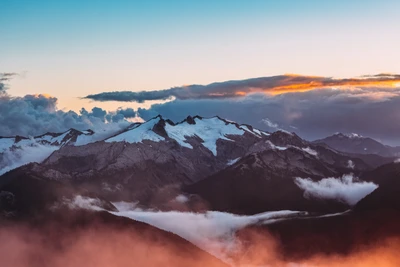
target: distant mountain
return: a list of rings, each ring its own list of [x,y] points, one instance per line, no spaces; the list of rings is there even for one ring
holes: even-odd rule
[[[42,135],[29,138],[20,136],[8,137],[0,137],[0,153],[7,151],[7,150],[20,148],[26,146],[30,146],[36,143],[44,145],[48,145],[61,147],[67,145],[72,145],[83,140],[85,137],[93,135],[94,133],[92,130],[80,131],[72,128],[62,133],[53,133],[49,132]]]
[[[200,195],[210,206],[214,210],[226,210],[237,213],[252,214],[268,210],[285,210],[285,209],[329,212],[344,211],[350,207],[345,204],[332,201],[304,198],[304,192],[295,183],[295,177],[306,177],[317,181],[327,177],[339,177],[345,173],[365,171],[372,168],[360,159],[339,153],[323,146],[309,144],[297,137],[283,132],[272,133],[269,138],[282,146],[261,149],[244,157],[231,166],[203,180],[185,187],[187,193]],[[302,147],[291,145],[291,141],[295,144],[304,146]],[[350,161],[355,166],[348,166]]]
[[[318,145],[322,143],[326,144],[332,148],[343,152],[355,154],[376,154],[385,157],[394,157],[400,155],[400,147],[393,147],[385,145],[371,138],[362,136],[357,134],[349,134],[335,133],[337,134],[318,140],[312,142]]]
[[[70,129],[62,133],[48,133],[38,136],[29,138],[20,136],[8,137],[0,137],[0,175],[12,169],[31,162],[40,162],[49,156],[54,151],[64,146],[80,144],[91,142],[94,133],[92,130],[80,131],[74,129]]]

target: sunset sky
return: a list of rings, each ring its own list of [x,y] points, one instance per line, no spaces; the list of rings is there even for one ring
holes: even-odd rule
[[[325,76],[346,77],[386,72],[400,73],[400,36],[398,31],[400,2],[395,0],[372,1],[368,0],[344,0],[330,1],[308,0],[303,1],[291,0],[274,1],[270,0],[235,1],[226,0],[208,1],[101,1],[51,1],[3,0],[0,9],[0,71],[21,73],[20,77],[11,81],[10,94],[21,96],[30,93],[47,93],[59,97],[59,106],[78,110],[86,101],[79,101],[77,97],[104,91],[130,90],[135,91],[162,89],[189,84],[206,84],[218,81],[234,80],[290,73]]]
[[[168,108],[169,116],[203,113],[201,109],[186,111],[170,107],[170,102],[163,106],[163,102],[182,97],[181,93],[170,93],[169,89],[174,87],[204,90],[189,85],[206,85],[234,80],[238,81],[271,76],[292,77],[297,74],[306,79],[306,85],[296,84],[290,88],[285,87],[281,92],[305,91],[323,88],[351,90],[374,90],[357,94],[370,100],[392,100],[400,94],[398,76],[391,77],[389,81],[353,83],[351,78],[384,73],[400,74],[400,0],[341,0],[331,1],[309,0],[261,0],[239,1],[230,0],[198,1],[171,0],[167,1],[102,1],[2,0],[0,4],[0,73],[17,73],[11,79],[7,79],[7,94],[14,97],[22,97],[32,94],[44,94],[57,98],[56,110],[77,112],[83,107],[90,111],[94,106],[112,112],[119,107],[136,109],[144,108],[141,116],[146,120],[145,112],[149,116]],[[159,90],[163,97],[146,96],[144,101],[125,100],[120,98],[96,101],[106,93],[117,91],[135,92]],[[255,88],[246,83],[246,90],[224,87],[225,93],[221,98],[258,93],[267,91],[264,84]],[[212,94],[213,98],[222,92],[205,87],[209,95],[200,94],[198,104]],[[212,111],[204,109],[206,114],[222,113],[218,108]],[[297,127],[293,121],[285,121],[286,125]],[[274,84],[275,89],[288,84]],[[246,122],[246,118],[240,117],[234,119]],[[327,80],[334,78],[334,82],[326,84]],[[275,117],[269,114],[264,117]]]

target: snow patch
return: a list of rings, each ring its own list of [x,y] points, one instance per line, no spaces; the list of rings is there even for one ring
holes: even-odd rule
[[[203,140],[203,146],[210,150],[216,157],[217,153],[217,147],[216,143],[218,139],[233,141],[225,136],[228,135],[244,135],[244,130],[238,128],[233,124],[228,124],[220,119],[215,117],[216,118],[203,119],[195,118],[195,124],[188,124],[186,121],[180,124],[174,125],[166,124],[165,129],[169,137],[176,140],[180,145],[189,148],[193,148],[187,141],[186,137],[192,137],[197,136]]]
[[[160,118],[155,118],[153,119],[148,121],[142,124],[136,124],[135,127],[129,130],[110,138],[106,139],[105,142],[121,142],[136,143],[140,143],[144,140],[148,140],[152,141],[157,142],[165,140],[165,138],[159,135],[152,131],[153,127],[160,121]]]
[[[17,145],[7,150],[3,151],[2,160],[0,163],[0,175],[1,175],[11,170],[27,164],[33,162],[40,163],[53,153],[60,148],[58,146],[44,145],[39,143],[33,139],[27,139],[22,142],[18,142]]]
[[[255,130],[251,131],[248,126],[244,125],[240,125],[240,128],[248,132],[257,137],[261,138],[261,134],[260,133],[256,133],[256,132]]]
[[[283,147],[274,145],[271,141],[267,140],[266,143],[268,143],[271,147],[271,148],[275,150],[276,148],[276,150],[280,150],[282,151],[288,149],[288,147]]]
[[[350,138],[362,138],[363,136],[356,133],[353,133],[345,135]]]
[[[6,138],[1,138],[0,141],[0,153],[2,153],[8,150],[12,147],[15,142],[15,138],[8,138],[4,137]]]
[[[318,156],[318,152],[314,150],[309,147],[305,147],[307,148],[302,148],[302,150],[314,156]]]
[[[240,156],[239,158],[228,160],[227,165],[230,166],[234,164],[238,161],[240,160]]]
[[[262,134],[260,130],[253,128],[253,131],[256,133],[261,136]]]
[[[65,138],[70,132],[70,130],[67,131],[59,135],[55,136],[49,135],[45,135],[34,139],[37,140],[39,142],[52,144],[56,145],[60,145],[64,143],[62,142]],[[68,141],[67,139],[65,143],[69,142]]]

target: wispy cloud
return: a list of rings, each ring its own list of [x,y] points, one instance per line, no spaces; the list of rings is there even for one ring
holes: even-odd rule
[[[5,73],[0,73],[0,82],[8,81],[12,79],[14,77],[18,75],[18,73],[11,72],[7,72]]]
[[[6,82],[7,82],[13,78],[15,76],[19,74],[15,73],[0,73],[0,96],[5,95],[6,93],[7,85],[6,87]]]
[[[274,129],[278,129],[279,127],[280,126],[276,123],[273,123],[270,119],[266,118],[262,119],[262,122],[267,126]]]

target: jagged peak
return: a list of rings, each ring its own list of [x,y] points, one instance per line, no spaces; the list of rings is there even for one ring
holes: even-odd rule
[[[57,132],[47,132],[41,135],[35,136],[34,139],[38,139],[42,138],[46,136],[56,137],[60,136],[64,134],[80,135],[84,134],[85,135],[93,135],[94,133],[94,131],[90,129],[85,130],[81,131],[74,128],[69,128],[69,129],[63,132],[55,133]]]
[[[186,123],[190,125],[194,125],[196,124],[196,120],[203,120],[201,121],[208,120],[216,119],[218,120],[225,123],[225,125],[233,125],[237,128],[244,131],[254,135],[260,138],[264,136],[267,136],[271,134],[267,132],[262,130],[257,129],[251,125],[247,124],[240,124],[234,121],[229,120],[216,115],[217,116],[205,117],[198,115],[194,115],[196,116],[189,115],[183,120],[176,123],[175,123],[169,119],[165,119],[160,115],[157,116],[152,118],[145,122],[144,123],[151,121],[155,119],[159,119],[164,121],[169,124],[169,125],[174,126],[180,125]],[[131,126],[130,129],[136,128]],[[287,132],[290,134],[292,133]]]

